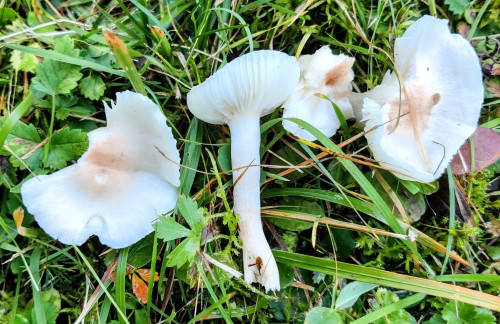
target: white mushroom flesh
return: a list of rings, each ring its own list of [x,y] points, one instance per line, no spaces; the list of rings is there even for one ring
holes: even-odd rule
[[[152,222],[159,216],[172,210],[176,205],[180,174],[179,167],[180,159],[171,130],[166,124],[166,119],[158,107],[150,100],[142,95],[127,91],[117,94],[117,102],[111,108],[105,105],[108,125],[88,133],[89,147],[86,153],[73,165],[47,176],[43,175],[31,179],[24,183],[21,189],[23,200],[29,212],[33,214],[38,223],[49,235],[63,243],[82,245],[90,235],[97,235],[102,243],[113,248],[121,248],[133,244],[153,230]]]
[[[297,84],[301,72],[296,59],[280,52],[263,50],[250,53],[242,56],[229,63],[201,84],[193,88],[188,95],[188,107],[195,116],[206,122],[217,124],[228,124],[231,134],[231,151],[234,187],[233,192],[235,214],[240,216],[239,230],[243,245],[243,263],[245,280],[250,283],[260,282],[266,290],[279,290],[279,275],[277,265],[263,231],[260,216],[260,117],[269,113],[281,104]]]
[[[283,118],[297,118],[307,122],[322,132],[325,136],[330,137],[334,135],[341,125],[332,105],[328,100],[316,96],[316,94],[321,94],[326,96],[337,105],[346,119],[353,117],[353,113],[351,105],[349,101],[349,88],[354,76],[352,69],[354,59],[343,54],[337,55],[333,54],[328,46],[323,46],[312,55],[302,55],[298,60],[300,64],[301,72],[301,76],[296,89],[292,92],[283,105],[284,111]],[[316,140],[314,136],[292,121],[284,120],[283,123],[284,128],[296,136],[303,138],[310,141]]]
[[[381,85],[364,94],[362,114],[365,123],[366,138],[376,160],[383,166],[389,169],[402,179],[424,182],[431,182],[439,177],[462,144],[475,130],[480,113],[483,97],[482,73],[478,58],[472,46],[460,35],[450,33],[446,20],[437,19],[430,16],[425,16],[411,25],[401,38],[397,39],[395,45],[395,66],[400,76],[400,84],[395,73],[386,75]]]

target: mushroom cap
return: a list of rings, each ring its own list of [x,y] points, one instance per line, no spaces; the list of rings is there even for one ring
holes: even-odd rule
[[[261,117],[273,111],[277,106],[281,105],[290,92],[294,90],[300,75],[300,67],[295,58],[279,51],[261,50],[245,54],[235,59],[200,84],[192,88],[187,97],[188,108],[197,118],[212,124],[227,124],[236,117]]]
[[[179,165],[180,159],[171,130],[166,124],[166,118],[155,104],[145,96],[128,91],[117,94],[117,101],[111,108],[105,104],[105,109],[108,125],[88,133],[89,141],[89,148],[75,164],[49,175],[43,175],[26,181],[21,188],[23,200],[29,212],[33,214],[40,226],[51,236],[66,244],[83,244],[90,235],[96,234],[102,243],[114,248],[122,248],[134,243],[149,233],[153,231],[152,222],[159,216],[172,210],[176,205],[180,174]]]
[[[383,166],[395,171],[396,176],[402,179],[424,182],[429,182],[438,178],[443,172],[455,153],[476,128],[484,96],[483,91],[481,66],[473,48],[462,36],[450,33],[446,20],[442,20],[429,16],[424,16],[411,25],[401,38],[395,41],[395,64],[400,76],[401,88],[395,73],[386,74],[381,85],[366,93],[362,110],[367,140],[375,158]],[[370,131],[375,125],[380,127]]]
[[[300,64],[301,72],[301,76],[295,91],[292,92],[283,105],[284,110],[283,117],[288,118],[292,117],[304,120],[312,125],[322,132],[326,137],[332,137],[340,126],[340,123],[333,108],[331,103],[327,100],[314,96],[318,93],[325,95],[331,99],[340,109],[346,119],[353,117],[353,113],[351,105],[349,101],[349,87],[354,75],[352,68],[355,59],[342,54],[338,55],[333,54],[328,46],[323,46],[312,55],[302,55],[298,60]],[[284,128],[295,135],[310,141],[317,139],[297,124],[284,119],[283,124]]]

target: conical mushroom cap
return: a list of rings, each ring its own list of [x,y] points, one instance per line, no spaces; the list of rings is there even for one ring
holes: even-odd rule
[[[483,91],[481,67],[474,49],[462,36],[450,33],[446,20],[437,19],[430,16],[424,16],[409,27],[402,37],[397,39],[395,45],[395,65],[400,74],[401,88],[395,73],[386,75],[381,85],[366,93],[362,110],[367,140],[375,158],[381,165],[394,171],[397,176],[403,179],[429,182],[438,178],[443,172],[455,153],[476,128],[484,96]],[[370,129],[380,126],[374,130]]]
[[[236,117],[258,117],[266,115],[283,103],[285,99],[298,83],[300,72],[299,65],[295,58],[279,51],[261,50],[243,55],[230,62],[199,85],[192,88],[187,97],[188,106],[193,115],[206,122],[214,124],[227,124]]]
[[[346,119],[353,117],[353,113],[351,105],[349,101],[349,87],[354,75],[352,68],[355,59],[342,54],[338,55],[333,54],[328,46],[323,46],[312,55],[302,55],[298,60],[300,64],[301,72],[301,76],[296,89],[292,92],[283,105],[284,110],[283,117],[288,118],[292,117],[304,120],[322,132],[326,137],[332,137],[340,126],[340,123],[333,108],[331,103],[327,100],[315,96],[317,93],[325,95],[331,99],[340,109]],[[295,123],[284,119],[283,124],[284,128],[297,136],[305,139],[311,141],[315,140],[315,137]]]
[[[180,159],[171,130],[166,124],[166,118],[152,101],[142,95],[128,91],[117,94],[116,104],[112,104],[112,108],[105,106],[108,125],[88,133],[89,147],[86,153],[73,165],[47,176],[39,176],[26,181],[21,189],[23,200],[29,212],[33,214],[38,223],[49,235],[65,244],[83,244],[90,235],[97,235],[102,243],[114,248],[122,248],[134,243],[152,231],[152,222],[159,216],[172,210],[176,205],[180,174],[179,167]]]

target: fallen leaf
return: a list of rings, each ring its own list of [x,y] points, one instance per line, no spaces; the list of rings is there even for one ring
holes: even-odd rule
[[[22,236],[26,236],[27,234],[26,228],[22,226],[22,224],[24,217],[24,210],[22,207],[18,207],[13,213],[13,218],[15,222],[18,233]]]
[[[493,65],[493,66],[491,70],[491,74],[496,76],[499,75],[500,75],[500,64],[496,63],[494,64]]]
[[[148,285],[150,277],[150,269],[136,269],[132,274],[132,288],[133,292],[140,302],[146,304],[148,299]],[[155,282],[159,280],[159,277],[156,271],[154,274],[154,280]]]
[[[487,86],[487,90],[493,94],[496,97],[500,98],[500,84],[499,84],[492,82],[486,82]],[[492,72],[493,74],[493,69]]]
[[[474,152],[474,168],[473,172],[476,172],[496,162],[500,157],[500,134],[496,131],[488,128],[478,127],[472,136]],[[453,174],[463,174],[471,172],[471,145],[470,140],[467,140],[462,146],[452,160],[450,164]]]

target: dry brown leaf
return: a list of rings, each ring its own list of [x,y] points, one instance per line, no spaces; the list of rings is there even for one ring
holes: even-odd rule
[[[487,90],[493,94],[496,97],[500,98],[500,84],[499,84],[492,82],[486,82],[487,86]],[[492,72],[493,74],[493,70],[492,68]]]
[[[488,128],[478,127],[472,136],[474,151],[474,173],[496,162],[500,157],[500,134],[496,131]],[[468,139],[462,146],[452,160],[450,164],[453,174],[462,174],[471,172],[471,147],[470,142]]]
[[[150,269],[138,269],[132,272],[132,288],[133,292],[140,302],[146,304],[148,299],[148,285],[150,277]],[[154,272],[154,280],[155,282],[159,280],[158,272]]]
[[[13,213],[13,218],[15,222],[18,233],[22,236],[26,236],[27,232],[25,227],[22,226],[22,224],[24,217],[24,210],[20,205]]]

